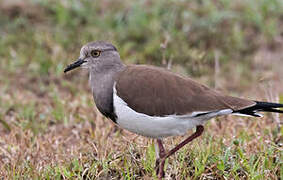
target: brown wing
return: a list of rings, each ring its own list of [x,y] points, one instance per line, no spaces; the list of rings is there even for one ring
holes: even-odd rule
[[[132,65],[134,66],[129,66],[117,77],[116,85],[117,95],[127,103],[129,107],[138,112],[153,116],[162,116],[174,114],[181,115],[199,111],[215,111],[225,109],[239,110],[248,107],[253,106],[255,102],[234,97],[221,95],[215,91],[188,78],[182,77],[164,69],[150,66],[140,65]]]

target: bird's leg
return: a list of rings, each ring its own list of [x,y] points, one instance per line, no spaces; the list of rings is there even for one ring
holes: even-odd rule
[[[191,141],[198,137],[203,133],[204,129],[205,128],[201,125],[200,125],[196,127],[196,132],[182,142],[172,149],[165,155],[162,157],[160,157],[159,163],[159,167],[158,178],[160,178],[164,177],[165,173],[164,172],[164,166],[166,158],[167,158],[173,154],[185,145]]]
[[[155,164],[156,173],[158,176],[159,169],[160,159],[162,159],[165,155],[165,150],[161,139],[157,139],[158,150],[158,154],[156,160],[156,166]]]

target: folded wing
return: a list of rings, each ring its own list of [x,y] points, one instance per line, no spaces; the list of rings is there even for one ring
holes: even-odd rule
[[[175,74],[167,70],[150,66],[140,65],[132,65],[134,66],[129,66],[117,77],[116,84],[117,95],[125,101],[129,107],[138,112],[153,116],[165,116],[174,114],[177,115],[184,115],[196,112],[204,112],[219,111],[225,109],[230,109],[234,111],[237,111],[254,106],[256,102],[239,98],[223,95],[213,90],[190,79]]]

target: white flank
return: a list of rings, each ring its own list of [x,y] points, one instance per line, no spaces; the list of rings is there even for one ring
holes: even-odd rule
[[[161,138],[171,136],[183,135],[190,129],[194,128],[198,125],[201,125],[211,118],[221,115],[225,115],[230,114],[233,112],[231,109],[226,109],[218,111],[211,112],[205,115],[197,116],[195,115],[202,113],[208,113],[206,112],[193,112],[192,114],[184,115],[170,115],[162,117],[145,115],[147,114],[137,112],[130,108],[125,101],[118,96],[116,90],[114,83],[113,92],[113,102],[115,112],[117,116],[117,122],[121,127],[137,134],[149,137],[156,138]]]

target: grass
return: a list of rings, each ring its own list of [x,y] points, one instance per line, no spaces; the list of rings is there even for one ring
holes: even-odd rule
[[[64,76],[63,71],[65,66],[77,58],[80,48],[84,43],[95,40],[107,40],[113,42],[118,48],[122,59],[128,64],[146,63],[166,67],[172,63],[172,71],[191,77],[212,87],[217,86],[223,93],[261,100],[275,99],[283,104],[283,78],[281,74],[283,62],[282,11],[283,5],[281,0],[237,1],[220,0],[214,1],[138,1],[79,1],[29,0],[24,2],[3,0],[0,3],[0,168],[0,177],[5,179],[156,179],[154,168],[155,158],[154,141],[131,133],[121,129],[103,117],[95,108],[87,81],[87,73],[83,71],[76,71]],[[166,162],[166,179],[283,179],[283,155],[282,142],[283,128],[278,124],[277,117],[267,113],[265,117],[257,119],[231,116],[214,119],[205,125],[205,134],[181,150]],[[174,137],[165,140],[167,151],[186,137]],[[219,70],[214,64],[219,55]]]

